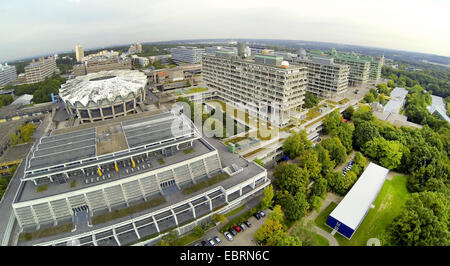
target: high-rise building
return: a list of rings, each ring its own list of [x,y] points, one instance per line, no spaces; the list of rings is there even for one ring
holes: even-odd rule
[[[58,71],[56,64],[56,61],[50,56],[46,59],[42,57],[37,61],[33,59],[32,61],[29,65],[25,67],[25,70],[26,80],[28,84],[36,83],[42,81],[46,78],[51,76]]]
[[[285,61],[282,62],[282,57],[270,55],[256,55],[254,60],[240,58],[235,56],[231,52],[219,51],[214,55],[205,55],[202,59],[202,72],[204,83],[209,87],[219,90],[219,97],[237,106],[245,107],[250,114],[257,116],[272,123],[282,126],[289,124],[292,112],[301,107],[303,103],[305,90],[307,85],[307,67],[296,65],[290,65]]]
[[[182,62],[187,63],[195,64],[196,63],[201,63],[202,57],[202,55],[205,55],[206,53],[205,49],[198,48],[196,47],[191,47],[179,46],[170,50],[171,52],[172,60],[178,65],[182,63]]]
[[[138,53],[142,53],[142,45],[139,43],[134,44],[130,45],[129,50],[128,48],[128,53],[129,55]]]
[[[122,59],[118,56],[118,52],[104,50],[96,54],[86,56],[86,57],[82,58],[82,64],[75,65],[73,68],[73,73],[75,76],[79,76],[97,72],[102,71],[121,69],[131,69],[132,64],[130,58]]]
[[[2,86],[16,79],[17,79],[17,75],[15,66],[11,66],[6,63],[4,65],[0,64],[0,86]]]
[[[333,97],[342,93],[346,91],[348,86],[349,66],[334,63],[334,58],[326,58],[314,57],[311,59],[297,59],[298,64],[306,66],[308,69],[308,83],[307,90],[311,92],[316,94],[321,97],[328,98]]]
[[[384,64],[384,56],[379,57],[375,58],[370,56],[361,56],[361,58],[368,60],[370,63],[369,75],[369,79],[372,80],[377,81],[381,76],[381,71],[382,67]]]
[[[84,56],[84,51],[83,47],[79,44],[78,43],[75,47],[76,58],[77,62],[81,62],[81,60]]]
[[[355,86],[362,85],[367,83],[369,79],[369,74],[370,70],[371,62],[365,58],[357,55],[354,52],[350,53],[346,53],[338,52],[334,49],[332,49],[327,53],[320,51],[309,51],[309,57],[313,57],[332,58],[334,59],[334,63],[338,64],[349,65],[350,69],[348,81],[350,86]]]

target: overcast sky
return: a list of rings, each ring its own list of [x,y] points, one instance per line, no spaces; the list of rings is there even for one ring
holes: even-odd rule
[[[140,42],[209,38],[257,38],[301,40],[331,42],[387,48],[450,56],[450,0],[324,0],[320,1],[282,0],[119,0],[0,0],[0,62],[47,53],[74,49],[75,44],[79,43],[86,48]]]

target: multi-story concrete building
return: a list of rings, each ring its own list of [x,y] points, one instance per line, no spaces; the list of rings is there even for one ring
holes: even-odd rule
[[[210,47],[206,47],[206,54],[209,55],[215,55],[215,52],[218,51],[230,51],[234,53],[236,55],[238,55],[238,48],[236,47],[216,46],[212,46]]]
[[[198,218],[229,210],[251,195],[261,190],[270,183],[265,169],[253,162],[249,162],[234,154],[227,152],[223,144],[215,140],[208,141],[202,137],[194,125],[184,114],[174,111],[136,118],[114,123],[108,123],[97,126],[57,130],[36,142],[26,159],[25,173],[13,203],[13,209],[21,231],[27,231],[67,224],[71,224],[75,228],[71,231],[19,244],[24,245],[63,245],[74,240],[83,245],[124,245],[134,243],[142,239],[174,228],[180,232],[179,226],[193,228]],[[117,210],[140,205],[149,205],[149,207],[131,215],[92,225],[91,218]],[[222,178],[212,185],[189,191],[192,186],[217,177]]]
[[[206,53],[205,49],[195,47],[191,47],[179,46],[171,49],[171,57],[174,62],[178,65],[182,63],[182,62],[187,63],[195,64],[197,63],[201,63],[202,55],[206,54]]]
[[[325,98],[329,98],[341,94],[346,91],[348,86],[349,66],[334,63],[334,58],[328,58],[314,57],[311,59],[298,59],[297,62],[298,64],[306,66],[308,69],[308,83],[307,90],[318,95],[319,96]]]
[[[133,44],[129,47],[128,52],[129,55],[138,53],[142,53],[142,45],[139,43],[135,43],[137,44]]]
[[[379,57],[375,58],[370,56],[361,56],[361,58],[365,59],[370,62],[369,77],[370,80],[376,81],[380,79],[381,75],[382,66],[384,65],[384,56]]]
[[[139,57],[135,55],[132,55],[132,58],[133,62],[138,64],[142,67],[143,67],[147,66],[150,62],[150,60],[148,58],[144,57]]]
[[[79,44],[78,43],[75,47],[76,58],[77,62],[81,62],[81,61],[84,56],[84,51],[83,47]]]
[[[238,58],[230,52],[217,51],[215,56],[209,55],[203,56],[202,67],[203,82],[210,88],[215,88],[219,90],[219,97],[233,105],[244,107],[252,114],[277,125],[282,126],[289,124],[292,112],[301,107],[303,103],[307,82],[307,68],[303,66],[291,65],[287,62],[282,62],[282,57],[267,55],[256,55],[254,60]]]
[[[83,63],[73,66],[73,74],[76,76],[80,76],[85,75],[90,73],[94,73],[102,71],[116,70],[121,69],[131,69],[132,65],[131,59],[129,58],[122,59],[118,56],[118,52],[108,51],[103,51],[93,55],[88,55],[82,59]]]
[[[349,82],[349,86],[357,86],[362,85],[367,83],[369,79],[370,63],[368,60],[361,57],[352,52],[348,54],[346,53],[337,52],[335,49],[331,49],[327,54],[321,51],[310,51],[308,56],[313,57],[332,58],[334,59],[334,63],[338,64],[349,65],[350,69],[348,80]]]
[[[265,48],[265,47],[252,46],[250,47],[251,55],[254,56],[255,56],[259,54],[272,55],[274,54],[274,50]]]
[[[172,68],[153,70],[144,70],[144,73],[146,73],[148,78],[151,82],[153,87],[161,91],[176,89],[186,87],[187,81],[192,85],[196,85],[202,82],[202,77],[201,73],[202,65],[200,64],[186,64]]]
[[[56,62],[53,58],[49,56],[49,57],[45,59],[42,56],[37,62],[33,59],[31,63],[27,66],[26,65],[25,70],[26,80],[28,84],[36,83],[42,81],[46,78],[51,76],[58,71],[56,64]]]
[[[15,66],[11,66],[6,63],[4,65],[0,64],[0,86],[1,86],[5,85],[12,81],[17,79],[17,74]]]

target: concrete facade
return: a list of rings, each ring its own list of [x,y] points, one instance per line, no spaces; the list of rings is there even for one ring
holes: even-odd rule
[[[307,60],[308,59],[303,60],[301,59],[297,61],[298,64],[306,66],[308,69],[308,83],[307,90],[323,98],[328,98],[336,96],[341,94],[347,90],[348,84],[349,68],[347,65],[335,64],[332,58],[329,59],[312,57],[314,58]]]
[[[291,112],[298,108],[303,104],[304,96],[307,84],[307,68],[303,66],[299,66],[291,65],[286,68],[279,65],[282,58],[268,55],[256,55],[256,60],[246,60],[227,54],[217,52],[215,56],[207,55],[203,56],[203,66],[202,73],[204,82],[209,88],[213,88],[219,90],[219,97],[235,105],[245,106],[251,114],[281,126],[289,124],[290,120]],[[275,117],[271,116],[275,113]]]
[[[4,65],[0,64],[0,86],[1,86],[5,85],[14,80],[17,79],[17,74],[15,66],[11,66],[6,63]]]
[[[48,58],[44,59],[43,57],[36,61],[33,59],[31,63],[27,66],[26,65],[25,70],[26,82],[29,84],[36,83],[44,80],[45,78],[50,77],[57,72],[57,69],[56,62],[53,58],[49,56]]]
[[[206,54],[206,53],[205,49],[198,48],[196,47],[191,47],[179,46],[171,49],[171,57],[174,62],[179,66],[182,62],[187,63],[194,64],[201,63],[202,57],[202,55]]]

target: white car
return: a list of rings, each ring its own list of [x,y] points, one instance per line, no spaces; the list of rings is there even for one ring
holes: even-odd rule
[[[233,238],[229,232],[225,232],[224,235],[227,239],[227,240],[232,241],[233,241]]]
[[[218,236],[214,236],[213,238],[217,244],[220,244],[221,242],[220,238]]]
[[[216,245],[215,244],[215,243],[212,239],[208,239],[209,244],[212,246]]]

